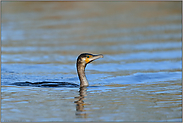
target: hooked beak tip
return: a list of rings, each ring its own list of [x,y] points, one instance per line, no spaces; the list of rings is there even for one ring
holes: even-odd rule
[[[103,55],[101,54],[99,54],[95,56],[98,60],[98,58],[103,58]]]
[[[101,58],[103,58],[104,57],[101,53]]]

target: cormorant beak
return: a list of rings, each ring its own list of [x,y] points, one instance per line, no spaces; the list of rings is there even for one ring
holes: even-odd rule
[[[98,55],[93,55],[91,56],[93,57],[89,58],[88,59],[89,62],[87,63],[89,63],[99,58],[103,58],[103,55],[101,54],[96,54]]]

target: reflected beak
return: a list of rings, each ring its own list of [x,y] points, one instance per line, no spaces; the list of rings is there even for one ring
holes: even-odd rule
[[[99,55],[93,55],[93,57],[87,59],[89,59],[89,62],[87,63],[89,63],[99,58],[103,58],[103,55],[101,54],[97,54]]]

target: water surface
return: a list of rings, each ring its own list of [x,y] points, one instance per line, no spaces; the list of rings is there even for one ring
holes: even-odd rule
[[[1,76],[1,121],[105,121],[182,121],[182,65],[181,18],[181,2],[2,2],[2,26],[1,49],[2,53]],[[79,84],[79,80],[76,71],[76,60],[78,55],[83,52],[90,52],[103,54],[104,58],[94,61],[86,67],[86,73],[90,86],[87,88],[79,89],[78,87],[72,88],[25,87],[9,85],[14,82],[23,82],[27,81],[34,82],[46,81],[61,82],[71,82]]]

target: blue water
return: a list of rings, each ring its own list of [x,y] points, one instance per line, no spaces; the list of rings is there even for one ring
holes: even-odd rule
[[[182,43],[181,6],[180,2],[88,2],[2,2],[2,33],[1,42],[2,46],[1,65],[1,121],[43,121],[124,121],[128,122],[137,121],[182,121]],[[64,87],[59,88],[19,86],[9,85],[15,82],[24,82],[28,81],[33,82],[49,81],[56,82],[71,82],[79,85],[79,81],[76,70],[76,62],[78,55],[83,52],[90,52],[96,54],[103,54],[104,58],[99,59],[87,65],[86,70],[86,75],[90,85],[89,87],[84,89]]]

